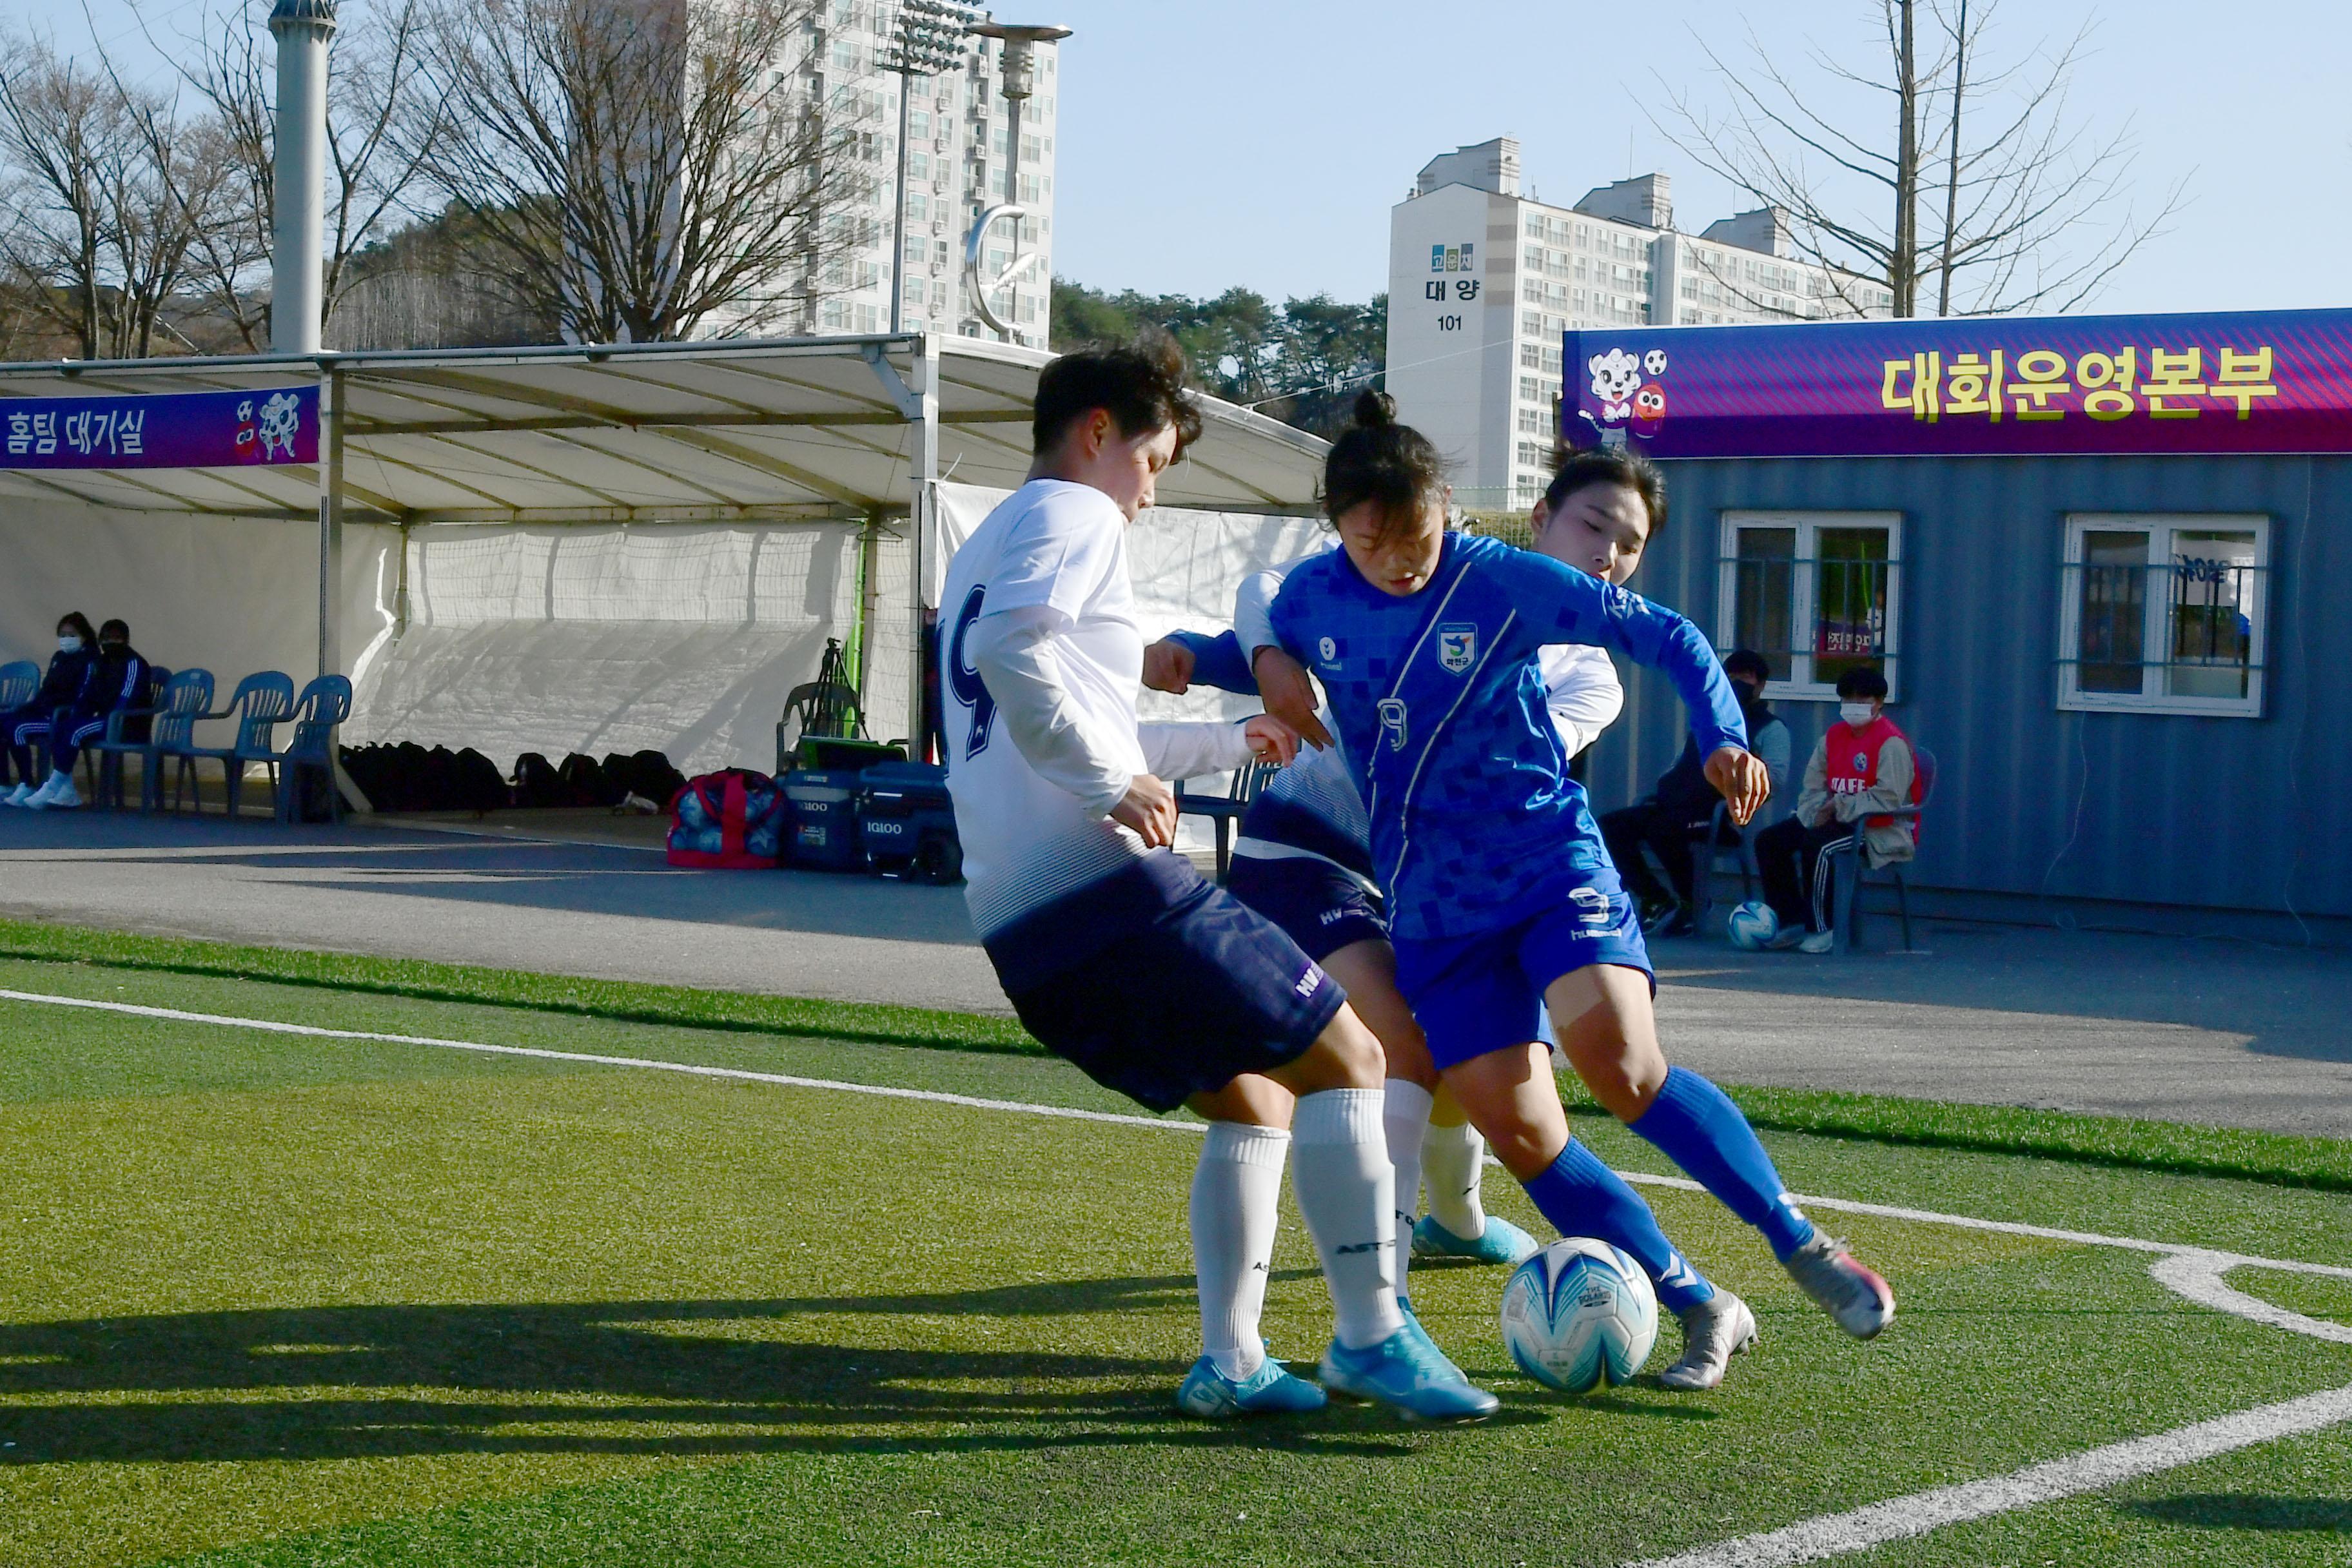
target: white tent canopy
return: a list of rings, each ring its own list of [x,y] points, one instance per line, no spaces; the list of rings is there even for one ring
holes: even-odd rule
[[[751,760],[786,687],[812,677],[825,636],[864,637],[858,666],[876,733],[906,733],[920,677],[919,584],[935,584],[943,552],[940,482],[998,490],[1017,485],[1029,464],[1031,401],[1046,353],[975,340],[914,336],[0,365],[0,418],[12,399],[318,388],[318,463],[188,468],[0,468],[0,549],[13,563],[0,592],[0,635],[13,653],[66,607],[132,605],[139,639],[161,663],[293,669],[287,629],[315,620],[289,590],[305,566],[316,572],[316,667],[354,674],[362,691],[352,736],[461,743],[493,731],[564,749],[678,748],[679,761]],[[1244,520],[1199,531],[1204,562],[1166,569],[1223,579],[1296,531],[1250,528],[1245,517],[1311,515],[1324,444],[1250,411],[1204,399],[1205,435],[1160,484],[1162,506]]]

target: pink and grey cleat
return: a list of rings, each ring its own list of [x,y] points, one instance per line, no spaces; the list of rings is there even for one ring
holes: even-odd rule
[[[1864,1341],[1874,1337],[1892,1321],[1896,1307],[1891,1288],[1881,1276],[1855,1260],[1842,1243],[1817,1230],[1813,1237],[1783,1261],[1783,1267],[1799,1287],[1846,1332]]]

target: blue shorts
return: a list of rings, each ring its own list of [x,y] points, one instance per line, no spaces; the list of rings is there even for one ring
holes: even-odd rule
[[[1309,957],[1319,963],[1339,950],[1364,940],[1388,942],[1389,934],[1379,900],[1358,880],[1332,862],[1317,858],[1269,858],[1236,855],[1232,862],[1226,889],[1235,898],[1276,924]]]
[[[1329,1025],[1346,1001],[1343,989],[1276,926],[1202,877],[1186,861],[1162,851],[1139,860],[1134,868],[1030,912],[984,942],[1021,1022],[1041,1043],[1101,1084],[1155,1111],[1171,1111],[1195,1093],[1221,1089],[1242,1073],[1270,1071],[1300,1057]],[[1073,964],[1056,959],[1081,950],[1087,955]]]
[[[1636,908],[1612,879],[1610,885],[1580,886],[1559,901],[1510,923],[1462,937],[1430,939],[1394,938],[1399,988],[1423,1029],[1433,1059],[1441,1069],[1493,1051],[1543,1038],[1544,990],[1559,977],[1591,964],[1614,964],[1641,970],[1655,984]]]

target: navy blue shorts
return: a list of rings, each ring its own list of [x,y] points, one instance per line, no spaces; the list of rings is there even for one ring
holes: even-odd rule
[[[1275,923],[1310,958],[1319,963],[1339,949],[1367,940],[1385,942],[1390,938],[1379,900],[1354,878],[1330,861],[1309,858],[1267,858],[1236,855],[1232,861],[1226,889],[1236,899]]]
[[[1635,905],[1611,879],[1576,888],[1557,903],[1507,924],[1458,938],[1422,939],[1394,938],[1399,988],[1423,1029],[1433,1061],[1441,1069],[1490,1052],[1543,1038],[1544,989],[1563,974],[1597,963],[1636,968],[1654,978]]]
[[[1221,1089],[1241,1074],[1277,1069],[1306,1052],[1346,1002],[1343,989],[1276,926],[1199,875],[1186,861],[1163,852],[1139,860],[1135,869],[1076,891],[992,934],[985,944],[1021,1022],[1040,1042],[1099,1082],[1154,1111],[1171,1111],[1196,1093]],[[1083,962],[1039,973],[1078,945],[1089,951]]]

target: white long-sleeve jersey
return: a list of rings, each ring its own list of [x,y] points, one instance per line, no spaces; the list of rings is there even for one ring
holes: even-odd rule
[[[1251,753],[1241,726],[1223,723],[1139,724],[1136,711],[1144,644],[1135,616],[1125,548],[1127,520],[1108,496],[1083,484],[1041,479],[1030,481],[997,507],[956,552],[946,577],[940,655],[949,783],[962,847],[968,906],[982,939],[1040,909],[1128,868],[1147,852],[1137,835],[1108,818],[1139,773],[1174,780],[1244,765]]]

